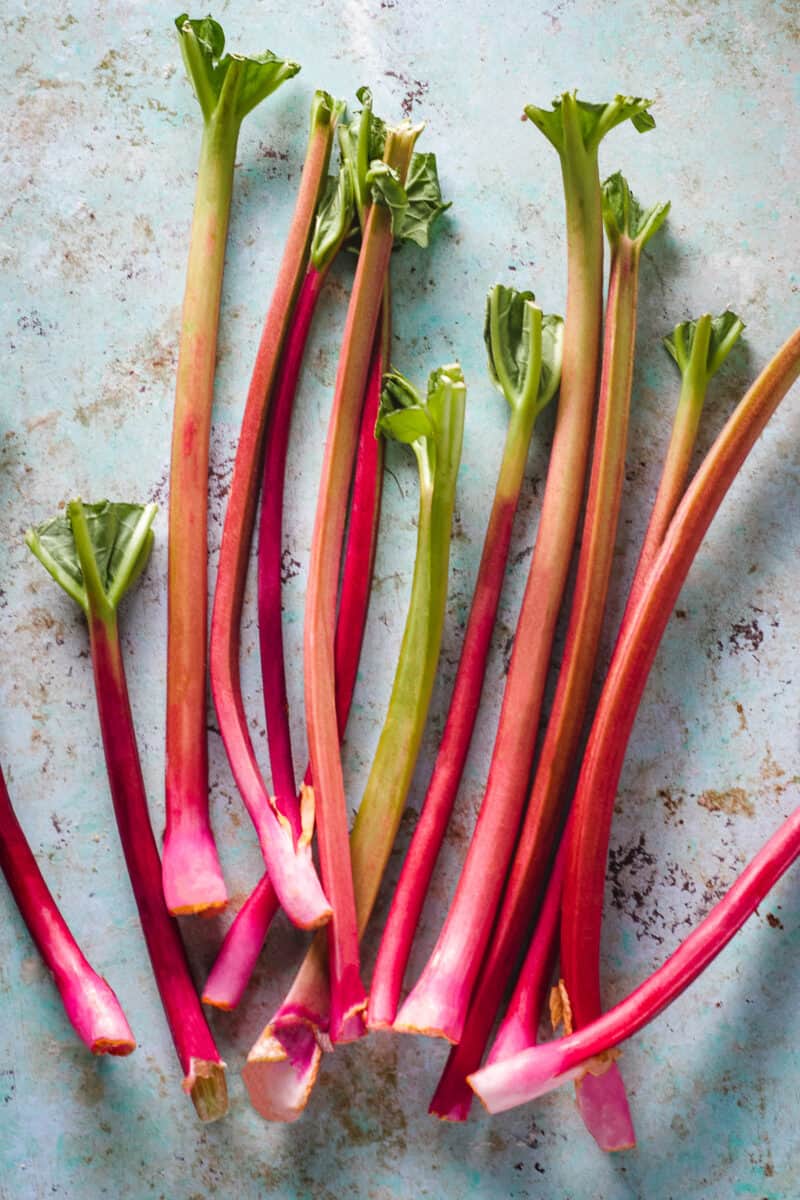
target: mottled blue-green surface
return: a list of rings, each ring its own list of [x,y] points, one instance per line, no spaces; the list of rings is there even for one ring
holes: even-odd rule
[[[77,0],[60,6],[14,0],[3,7],[1,225],[3,386],[0,489],[0,754],[23,824],[68,920],[123,1000],[140,1045],[132,1059],[94,1062],[75,1039],[8,895],[0,886],[0,1196],[7,1197],[330,1200],[487,1197],[556,1200],[792,1200],[800,1194],[800,899],[792,872],[703,979],[624,1053],[640,1147],[604,1158],[582,1130],[568,1089],[492,1121],[478,1113],[468,1126],[440,1125],[425,1113],[446,1049],[424,1040],[371,1039],[329,1059],[306,1115],[295,1127],[266,1126],[250,1108],[238,1073],[245,1053],[286,985],[305,939],[279,921],[241,1013],[211,1017],[230,1067],[231,1115],[203,1129],[179,1088],[179,1072],[153,985],[110,811],[82,619],[23,548],[22,531],[72,494],[165,500],[175,357],[200,120],[182,69],[168,5]],[[748,340],[713,386],[701,438],[706,446],[743,387],[798,321],[798,162],[800,158],[800,19],[796,0],[654,0],[424,3],[420,0],[307,0],[306,5],[222,3],[232,46],[280,51],[303,62],[303,73],[248,118],[241,136],[221,326],[211,488],[211,544],[216,547],[243,398],[298,180],[310,94],[317,85],[349,97],[363,81],[374,86],[378,111],[428,120],[424,145],[439,151],[443,186],[454,203],[428,255],[411,248],[395,259],[396,366],[420,381],[433,365],[459,357],[471,385],[443,662],[422,759],[391,873],[395,877],[441,728],[503,437],[505,412],[485,377],[481,330],[484,291],[495,279],[533,287],[546,310],[565,304],[561,197],[556,155],[519,115],[523,105],[577,84],[588,99],[622,91],[655,96],[656,132],[615,131],[602,149],[603,173],[622,167],[643,200],[672,199],[672,216],[643,259],[634,409],[611,611],[618,618],[654,487],[676,394],[676,375],[658,340],[679,318],[732,304],[748,322]],[[652,675],[625,767],[614,830],[604,956],[608,1000],[621,996],[676,945],[798,799],[799,470],[800,396],[796,391],[763,436],[702,547]],[[410,582],[414,537],[414,468],[391,448],[373,606],[344,759],[351,804],[356,804],[384,712]],[[337,268],[313,336],[298,402],[289,466],[285,607],[288,662],[299,664],[304,580],[318,471],[351,266]],[[515,616],[533,541],[550,427],[545,420],[531,463],[478,730],[450,840],[423,920],[414,969],[433,943],[480,797]],[[134,711],[156,828],[162,825],[166,522],[162,506],[153,561],[121,622]],[[260,872],[256,843],[214,731],[210,736],[213,816],[231,889],[238,903]],[[252,594],[243,629],[245,681],[257,744],[263,753]],[[210,965],[224,921],[186,925],[198,976]],[[298,757],[303,747],[300,669],[289,684]]]

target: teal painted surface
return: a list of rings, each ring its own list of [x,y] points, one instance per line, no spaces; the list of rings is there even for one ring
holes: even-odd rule
[[[205,1130],[194,1121],[155,994],[110,812],[81,618],[23,548],[22,531],[72,494],[165,499],[175,353],[200,120],[182,71],[167,6],[78,1],[57,10],[15,0],[4,9],[2,171],[3,363],[0,495],[0,754],[19,813],[53,889],[91,958],[118,989],[140,1043],[131,1060],[93,1062],[74,1038],[7,894],[0,890],[0,1196],[239,1198],[542,1197],[574,1200],[792,1198],[799,1194],[798,875],[792,872],[699,985],[635,1041],[623,1057],[639,1138],[638,1151],[605,1159],[586,1138],[567,1090],[502,1117],[450,1128],[424,1115],[446,1051],[422,1040],[371,1039],[328,1060],[306,1117],[294,1127],[268,1127],[250,1110],[238,1073],[246,1051],[286,986],[304,938],[279,922],[241,1012],[212,1018],[230,1068],[231,1116]],[[298,179],[310,92],[319,85],[350,98],[361,82],[373,84],[378,111],[428,120],[424,146],[438,151],[444,188],[454,203],[428,255],[406,250],[395,261],[397,367],[420,381],[436,363],[461,358],[470,390],[443,665],[410,809],[419,803],[443,718],[506,420],[485,376],[481,332],[484,289],[496,279],[533,287],[546,309],[562,309],[564,280],[560,185],[555,154],[517,114],[569,86],[596,100],[617,90],[654,95],[655,133],[612,133],[601,156],[603,173],[622,167],[642,200],[672,199],[670,222],[643,261],[634,415],[612,608],[618,617],[676,399],[676,376],[657,339],[680,318],[732,304],[748,322],[748,343],[713,387],[701,438],[706,445],[746,383],[798,321],[797,161],[800,155],[800,27],[794,2],[712,3],[563,0],[531,5],[348,0],[339,5],[226,4],[219,10],[234,48],[271,48],[301,60],[304,72],[249,118],[241,136],[222,318],[211,490],[211,542],[216,547],[243,398]],[[703,546],[654,669],[625,769],[614,836],[605,949],[608,1000],[622,995],[671,950],[798,798],[797,701],[800,399],[796,392],[763,437]],[[391,449],[374,601],[344,763],[352,805],[357,802],[384,712],[411,577],[415,503],[412,465]],[[340,266],[325,297],[298,400],[289,474],[286,593],[288,662],[300,661],[303,591],[317,475],[351,270]],[[482,714],[448,848],[423,920],[415,969],[433,942],[481,792],[513,623],[532,547],[548,423],[531,462]],[[151,566],[121,618],[135,717],[156,828],[162,825],[165,509]],[[260,872],[255,842],[215,734],[210,737],[213,816],[232,893],[238,902]],[[252,593],[242,631],[248,704],[260,732]],[[185,925],[198,975],[210,965],[223,921]],[[303,744],[299,671],[289,679],[298,757]],[[735,788],[747,801],[716,812],[711,795]],[[413,821],[410,812],[391,865],[394,876]]]

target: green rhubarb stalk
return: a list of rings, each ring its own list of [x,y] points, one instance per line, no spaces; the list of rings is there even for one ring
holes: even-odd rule
[[[224,54],[225,38],[221,26],[210,17],[193,21],[184,13],[176,21],[185,66],[200,105],[204,123],[189,252],[178,363],[170,469],[166,761],[166,826],[163,867],[164,891],[170,911],[187,913],[224,906],[227,896],[208,816],[208,768],[206,727],[207,535],[207,487],[210,429],[220,299],[238,132],[243,119],[258,103],[299,70],[299,65],[267,53],[253,57]]]
[[[412,446],[419,468],[420,496],[416,559],[407,618],[389,706],[375,756],[350,839],[359,937],[367,925],[402,815],[422,737],[438,662],[446,604],[451,523],[464,423],[465,388],[460,368],[454,364],[431,374],[426,402],[403,377],[395,373],[386,376],[378,432]],[[330,1020],[326,938],[318,934],[283,1005],[273,1018],[249,1054],[244,1076],[254,1106],[269,1120],[292,1121],[301,1114],[316,1078]]]

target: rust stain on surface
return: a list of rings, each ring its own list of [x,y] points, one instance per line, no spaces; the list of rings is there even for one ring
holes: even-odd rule
[[[698,799],[698,804],[711,812],[721,812],[731,815],[743,815],[752,818],[755,814],[755,808],[744,789],[740,787],[734,787],[721,791],[707,788]]]

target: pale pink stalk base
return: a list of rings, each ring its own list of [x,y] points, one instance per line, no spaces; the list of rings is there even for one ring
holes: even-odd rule
[[[330,999],[326,970],[319,958],[327,956],[323,945],[318,936],[311,951],[306,957],[288,995],[249,1053],[243,1076],[252,1104],[262,1116],[271,1121],[293,1122],[302,1114],[317,1078],[323,1050],[333,1049],[328,1036]]]
[[[227,895],[220,869],[218,855],[210,824],[204,819],[198,822],[192,821],[192,813],[188,806],[184,814],[173,817],[165,832],[162,851],[164,863],[168,863],[168,869],[162,871],[164,894],[167,906],[171,914],[182,915],[218,911],[224,908],[227,902]]]
[[[490,1112],[495,1113],[532,1101],[570,1079],[584,1078],[586,1071],[604,1070],[610,1052],[653,1020],[695,980],[731,940],[800,853],[800,807],[794,811],[740,875],[727,894],[662,965],[624,1000],[569,1036],[524,1051],[510,1059],[488,1065],[469,1077],[468,1082]]]
[[[231,1010],[237,1007],[255,968],[268,931],[280,905],[268,875],[264,874],[237,914],[227,933],[207,980],[202,997],[203,1003],[222,1009]]]
[[[74,939],[49,890],[12,807],[3,775],[0,770],[0,865],[21,915],[59,991],[66,1014],[78,1035],[93,1054],[128,1055],[136,1048],[136,1042],[116,996],[106,981],[93,970]]]
[[[488,1057],[487,1063],[504,1060],[536,1043],[541,1014],[546,1000],[557,953],[561,897],[566,859],[566,838],[562,838],[530,946],[513,995]],[[465,1027],[462,1041],[452,1048],[428,1110],[441,1119],[456,1122],[468,1120],[474,1094],[465,1078],[482,1053],[485,1021],[477,1031],[475,1020],[469,1020]]]

